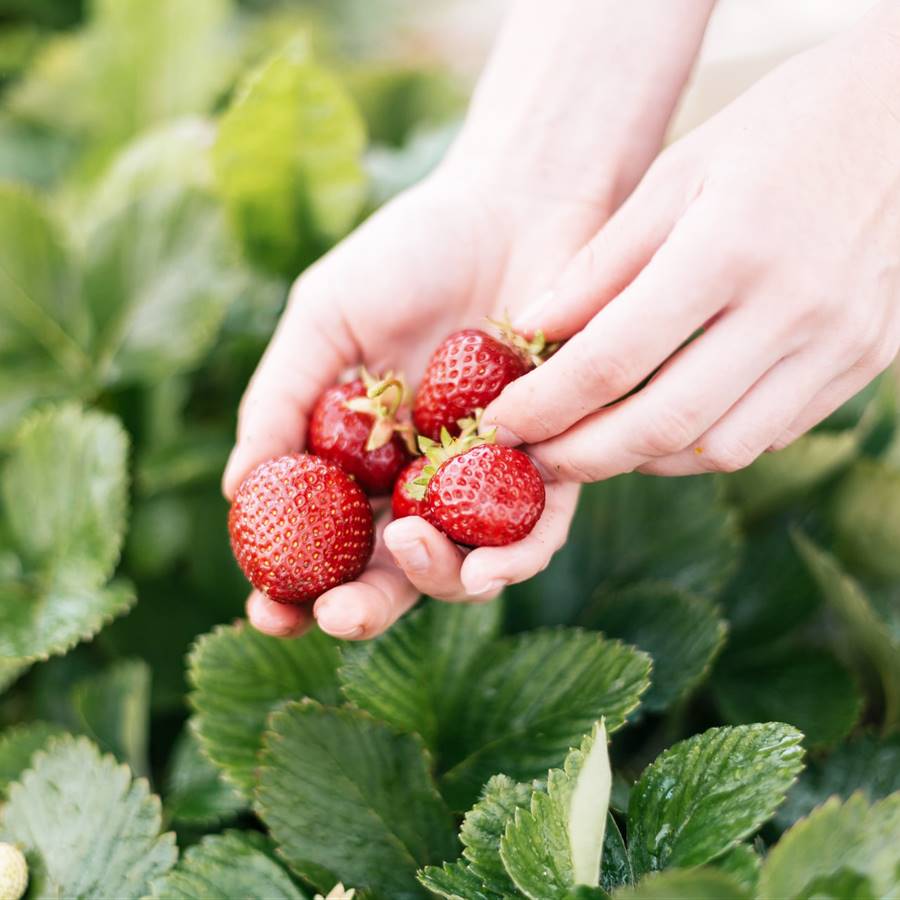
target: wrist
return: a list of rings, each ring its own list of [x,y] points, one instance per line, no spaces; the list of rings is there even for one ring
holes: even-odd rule
[[[543,0],[516,0],[475,92],[464,127],[447,157],[447,166],[462,166],[480,181],[532,188],[594,201],[619,201],[631,190],[658,151],[672,113],[692,67],[714,0],[654,0],[628,6],[617,0],[559,0],[549,8]]]

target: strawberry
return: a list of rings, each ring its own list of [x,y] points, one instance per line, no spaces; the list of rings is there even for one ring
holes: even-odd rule
[[[374,539],[373,515],[368,500],[359,485],[338,465],[308,454],[292,454],[261,463],[243,482],[237,490],[228,518],[232,549],[244,574],[254,586],[274,600],[286,603],[301,603],[313,600],[329,589],[353,579],[364,569],[372,554]]]
[[[361,378],[327,389],[317,401],[311,416],[307,444],[311,453],[336,463],[356,479],[362,488],[373,497],[390,493],[398,473],[411,457],[412,428],[407,424],[402,424],[396,419],[406,392],[402,380],[389,374],[379,381],[363,370]]]
[[[392,498],[392,510],[394,519],[409,516],[422,515],[423,502],[409,493],[410,484],[423,475],[422,471],[429,461],[424,457],[417,457],[402,470],[398,476],[394,486]]]
[[[433,440],[439,439],[442,428],[446,428],[451,435],[459,433],[458,420],[472,416],[498,396],[506,385],[523,375],[555,349],[546,345],[542,334],[538,331],[530,342],[514,332],[507,322],[491,322],[501,331],[501,338],[496,338],[481,330],[468,329],[453,333],[442,342],[432,355],[415,398],[413,418],[417,431]]]
[[[463,427],[461,436],[454,442],[445,428],[440,445],[422,437],[419,442],[429,461],[420,477],[406,488],[413,498],[422,498],[422,516],[455,542],[469,547],[500,546],[519,541],[532,531],[544,509],[545,491],[542,479],[529,457],[521,451],[493,444],[493,436],[479,437],[474,433],[477,426],[474,421]]]

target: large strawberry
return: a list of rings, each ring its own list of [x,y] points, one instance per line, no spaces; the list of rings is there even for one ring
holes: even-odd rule
[[[407,463],[411,454],[412,430],[410,424],[399,421],[398,416],[406,392],[402,380],[389,374],[382,379],[375,379],[363,370],[362,377],[326,390],[317,401],[311,416],[307,444],[311,453],[337,463],[355,478],[367,493],[374,496],[390,494],[399,470]]]
[[[355,578],[365,567],[371,556],[374,540],[373,515],[367,498],[355,481],[336,464],[308,454],[291,454],[261,464],[246,478],[237,491],[229,513],[229,528],[233,552],[246,577],[258,589],[274,600],[286,603],[301,603],[313,600],[329,589]]]
[[[408,489],[413,498],[422,497],[421,515],[455,542],[469,547],[500,546],[519,541],[531,532],[544,509],[545,491],[542,479],[529,457],[521,451],[492,443],[492,437],[480,438],[475,435],[473,424],[463,428],[460,438],[454,441],[444,429],[440,445],[421,437],[420,443],[429,461],[422,474]]]
[[[459,433],[458,421],[474,415],[498,396],[506,385],[523,375],[555,348],[547,346],[540,331],[531,342],[515,333],[507,322],[492,322],[501,334],[496,338],[482,330],[468,329],[453,333],[442,342],[432,355],[415,398],[413,413],[414,424],[419,432],[433,440],[439,440],[442,427],[452,435]]]
[[[423,505],[423,500],[418,498],[411,493],[411,487],[415,491],[413,484],[415,480],[421,477],[424,469],[428,462],[427,457],[417,457],[403,469],[397,477],[392,496],[392,511],[394,519],[409,516],[422,515]]]

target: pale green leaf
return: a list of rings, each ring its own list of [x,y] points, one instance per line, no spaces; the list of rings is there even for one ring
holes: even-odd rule
[[[80,681],[72,691],[72,704],[81,726],[81,730],[96,743],[102,752],[109,752],[128,765],[137,776],[149,775],[148,753],[151,674],[149,666],[143,660],[119,660],[103,671]]]
[[[520,891],[533,900],[563,900],[577,884],[598,887],[611,784],[611,775],[605,729],[602,722],[597,724],[578,749],[569,752],[562,769],[550,770],[546,790],[533,793],[529,809],[517,809],[501,840],[501,857],[508,873]]]
[[[900,790],[900,733],[885,737],[862,733],[839,745],[826,759],[813,759],[790,792],[784,805],[779,809],[776,820],[783,829],[788,827],[833,795],[846,799],[857,790],[863,792],[870,801],[880,799]]]
[[[365,143],[364,124],[348,95],[334,77],[311,60],[305,41],[297,40],[249,75],[222,121],[213,158],[219,185],[250,258],[271,271],[290,277],[350,229],[358,215],[367,190],[360,159]]]
[[[306,895],[301,892],[284,869],[263,848],[267,839],[259,833],[230,831],[220,835],[208,835],[199,843],[188,849],[175,868],[153,884],[151,896],[163,900],[291,900],[305,900]]]
[[[719,710],[726,721],[733,724],[747,724],[763,721],[783,721],[795,726],[804,733],[807,747],[830,746],[850,733],[862,713],[863,697],[855,681],[843,666],[828,651],[791,646],[772,653],[759,653],[739,664],[718,667],[710,685]]]
[[[756,831],[775,811],[802,767],[802,733],[781,723],[762,724],[711,729],[674,745],[646,769],[631,793],[628,816],[629,848],[636,875],[663,868],[699,866],[713,859]]]
[[[30,765],[31,759],[36,751],[43,748],[50,738],[62,733],[63,729],[51,722],[35,721],[10,728],[0,733],[0,799],[4,798],[9,784],[15,781]]]
[[[29,667],[28,663],[13,659],[0,658],[0,693],[8,689]]]
[[[232,626],[222,626],[200,638],[190,654],[189,676],[193,689],[190,699],[195,711],[194,723],[201,747],[230,783],[249,797],[255,784],[258,755],[267,718],[271,711],[288,700],[309,697],[326,704],[339,702],[339,690],[336,674],[339,661],[337,642],[317,630],[291,641],[265,636],[243,623]]]
[[[160,834],[161,816],[159,799],[150,793],[145,779],[133,780],[127,766],[117,764],[111,756],[102,756],[86,738],[58,737],[33,758],[32,765],[9,790],[9,801],[0,814],[0,831],[6,839],[20,844],[33,861],[30,898],[87,897],[139,897],[145,893],[151,880],[161,875],[174,865],[177,854],[173,834]]]
[[[313,702],[291,703],[272,715],[262,758],[255,805],[285,858],[296,872],[326,894],[338,880],[401,900],[424,895],[415,877],[418,868],[456,856],[456,842],[449,812],[437,792],[430,771],[430,761],[419,737],[399,734],[361,710],[324,708]]]
[[[94,323],[94,352],[98,377],[107,383],[159,379],[190,368],[202,358],[216,337],[227,310],[245,286],[236,251],[219,203],[205,190],[176,183],[144,192],[93,227],[86,240],[83,294]]]
[[[660,478],[631,473],[585,487],[569,539],[545,572],[510,590],[508,603],[512,612],[527,625],[568,623],[576,620],[594,594],[633,584],[637,581],[661,581],[687,591],[713,596],[737,564],[740,546],[737,515],[725,503],[717,477]]]
[[[454,809],[465,809],[477,796],[483,784],[495,772],[504,772],[519,781],[542,776],[566,754],[601,717],[611,733],[622,725],[647,687],[651,663],[648,656],[632,647],[580,629],[537,630],[497,642],[472,671],[470,696],[458,714],[453,744],[442,749],[441,766],[445,771],[441,787]]]
[[[233,818],[245,808],[246,803],[236,790],[224,781],[219,771],[202,753],[192,729],[187,727],[176,741],[169,767],[165,797],[166,812],[170,819],[177,823],[191,825],[211,825],[220,821]]]
[[[587,623],[608,635],[634,645],[649,654],[653,661],[650,689],[642,699],[642,708],[652,711],[660,711],[686,695],[703,679],[725,640],[726,626],[713,603],[703,596],[680,590],[668,584],[642,582],[600,597],[587,615]]]
[[[451,740],[457,728],[456,719],[460,705],[471,701],[473,682],[469,674],[474,664],[490,653],[488,648],[499,633],[502,604],[452,604],[432,602],[413,612],[376,640],[348,645],[343,654],[344,663],[339,673],[344,693],[350,701],[400,730],[418,733],[434,751]]]
[[[861,586],[843,570],[833,557],[819,548],[800,532],[795,532],[794,539],[826,602],[844,625],[842,640],[857,648],[880,674],[885,700],[885,727],[891,729],[900,726],[900,638],[894,634],[888,622],[880,615]]]
[[[795,900],[885,900],[875,895],[870,880],[863,875],[850,869],[841,869],[833,873],[819,877],[807,884]]]
[[[754,518],[788,505],[849,464],[859,452],[860,435],[855,431],[808,433],[778,453],[764,453],[751,466],[729,475],[725,480],[727,494],[739,507],[746,518]]]
[[[750,844],[737,844],[710,864],[719,870],[727,873],[750,894],[755,894],[761,866],[761,858]]]
[[[837,489],[833,502],[831,516],[834,526],[838,551],[842,557],[879,580],[892,581],[900,579],[900,471],[879,461],[866,459],[859,461]]]
[[[850,869],[869,879],[875,897],[886,898],[900,896],[900,869],[897,850],[900,845],[900,794],[895,794],[872,805],[859,793],[843,803],[837,798],[832,798],[788,831],[768,854],[762,868],[758,893],[763,897],[792,898],[809,895],[803,891],[814,881]]]
[[[750,900],[750,894],[746,893],[734,879],[726,873],[709,868],[678,870],[656,873],[644,879],[635,888],[623,888],[613,895],[614,900]]]

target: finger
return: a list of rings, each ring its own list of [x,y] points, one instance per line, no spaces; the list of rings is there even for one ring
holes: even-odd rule
[[[323,594],[315,602],[313,612],[321,629],[335,637],[347,640],[359,640],[372,638],[382,633],[416,603],[419,593],[393,561],[380,534],[377,539],[376,548],[371,561],[362,575],[355,581],[338,586]]]
[[[520,541],[503,547],[485,547],[474,550],[466,558],[462,566],[461,579],[467,593],[471,598],[486,599],[496,596],[508,585],[524,581],[546,568],[552,557],[565,543],[576,506],[579,488],[575,483],[556,483],[547,485],[545,509],[531,533]]]
[[[820,348],[812,346],[779,362],[742,397],[740,401],[690,447],[681,452],[649,462],[639,468],[645,474],[668,475],[688,475],[709,472],[732,472],[748,466],[776,441],[798,414],[828,382],[832,370],[826,361],[831,357]]]
[[[588,417],[565,434],[531,448],[533,455],[556,479],[591,482],[634,470],[653,459],[670,456],[690,447],[758,381],[798,339],[789,335],[786,325],[780,334],[766,317],[755,315],[749,308],[739,307],[723,315],[708,331],[678,353],[642,391],[612,407]]]
[[[825,386],[772,442],[770,449],[775,450],[783,449],[829,416],[841,406],[862,390],[890,364],[890,359],[884,366],[879,360],[873,364],[856,367],[835,379]]]
[[[657,163],[647,174],[632,194],[590,242],[580,250],[566,267],[554,285],[515,319],[514,326],[527,334],[540,328],[550,340],[567,338],[585,326],[595,314],[630,284],[663,244],[678,220],[688,208],[696,195],[691,183],[680,176],[677,183],[688,189],[673,186],[669,165]]]
[[[467,599],[465,589],[460,579],[460,570],[465,556],[460,548],[423,519],[416,515],[396,520],[387,525],[384,534],[385,545],[410,582],[422,593],[442,600],[453,601]]]
[[[272,600],[260,592],[254,590],[247,599],[246,611],[249,622],[255,629],[269,636],[287,638],[300,636],[312,626],[313,620],[311,609],[307,606],[283,604]]]
[[[359,358],[357,347],[340,314],[338,305],[330,300],[331,288],[320,273],[324,270],[313,267],[296,284],[284,314],[241,402],[236,441],[223,476],[223,491],[230,500],[241,482],[254,467],[265,460],[302,448],[305,438],[306,417],[321,392],[336,381],[341,372]]]
[[[487,409],[483,418],[484,428],[498,426],[498,441],[508,444],[523,443],[535,444],[561,434],[587,415],[624,396],[674,353],[690,336],[728,304],[735,288],[733,275],[727,278],[724,257],[708,258],[705,216],[694,207],[689,211],[649,265],[626,290],[610,303],[544,364],[509,384]]]

